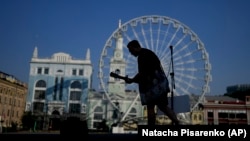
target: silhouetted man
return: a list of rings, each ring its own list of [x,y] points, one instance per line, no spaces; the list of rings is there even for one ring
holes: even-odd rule
[[[124,81],[129,84],[132,83],[138,83],[139,87],[140,96],[142,105],[146,105],[147,107],[147,111],[148,125],[153,126],[151,125],[155,125],[156,115],[155,110],[154,110],[156,105],[164,114],[165,114],[170,118],[175,125],[179,124],[179,122],[174,112],[171,108],[168,107],[168,99],[167,95],[170,90],[168,80],[163,69],[159,59],[156,54],[152,51],[148,49],[144,48],[141,47],[140,43],[136,40],[131,40],[127,45],[127,47],[129,51],[133,56],[137,57],[138,69],[138,73],[132,78],[128,78]]]

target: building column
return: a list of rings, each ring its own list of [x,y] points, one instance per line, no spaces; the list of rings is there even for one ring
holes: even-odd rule
[[[215,108],[213,114],[214,112],[214,125],[218,125],[219,123],[218,110],[216,109]]]

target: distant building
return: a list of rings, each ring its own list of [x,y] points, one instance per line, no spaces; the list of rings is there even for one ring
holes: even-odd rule
[[[25,109],[26,98],[27,94],[27,84],[19,80],[12,75],[5,73],[0,71],[0,125],[1,123],[3,127],[11,127],[13,123],[18,125],[19,127],[22,123],[21,120],[23,113]]]
[[[93,70],[90,58],[90,52],[88,48],[85,59],[74,59],[68,54],[61,52],[53,54],[50,58],[38,58],[38,51],[37,46],[33,53],[30,64],[30,69],[28,85],[28,93],[26,107],[25,111],[31,111],[35,115],[39,117],[36,122],[37,128],[42,129],[46,129],[50,128],[55,130],[59,129],[60,125],[60,120],[69,116],[77,116],[81,118],[85,118],[86,114],[87,99],[88,95],[88,91],[91,87],[92,76]]]
[[[228,86],[226,89],[228,94],[230,94],[234,92],[241,91],[243,91],[250,90],[250,84],[240,84],[236,85]]]
[[[204,124],[207,125],[250,125],[250,96],[247,96],[245,101],[243,101],[233,98],[226,96],[207,96],[205,97],[205,101],[203,104],[204,120]]]

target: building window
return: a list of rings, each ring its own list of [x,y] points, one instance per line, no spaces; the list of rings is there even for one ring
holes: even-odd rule
[[[46,82],[42,80],[40,80],[36,83],[36,87],[45,88],[46,88]]]
[[[38,100],[42,100],[45,99],[46,87],[46,82],[44,80],[40,80],[36,83],[35,87],[36,85],[35,89],[34,94],[35,92],[34,96],[34,99]]]
[[[42,74],[42,68],[39,67],[37,70],[37,74]]]
[[[81,83],[79,81],[75,81],[71,84],[71,88],[74,89],[81,89]]]
[[[80,100],[82,91],[81,90],[81,83],[78,81],[74,81],[71,85],[70,96],[70,100]]]
[[[83,69],[80,69],[79,72],[79,76],[83,76]]]
[[[80,113],[80,104],[71,103],[69,106],[69,113]]]
[[[229,114],[227,113],[223,113],[225,112],[221,113],[223,112],[219,113],[218,112],[218,117],[221,118],[228,118],[229,116]]]
[[[209,118],[213,118],[213,112],[208,112],[208,116]]]
[[[94,111],[94,120],[102,120],[103,118],[103,109],[100,107],[96,107]]]
[[[49,68],[45,68],[44,70],[44,74],[49,74]]]
[[[104,115],[102,107],[99,106],[95,108],[94,111],[93,126],[95,128],[99,128],[100,123],[103,119],[103,115]]]
[[[81,92],[77,91],[71,91],[70,94],[70,100],[76,100],[80,101],[81,96]]]
[[[194,120],[197,120],[197,116],[198,115],[194,114]]]
[[[33,103],[34,105],[33,112],[36,113],[43,113],[44,103],[40,102],[35,102]]]
[[[136,109],[134,108],[133,107],[130,111],[130,113],[128,115],[131,117],[136,117],[137,113]]]
[[[237,113],[236,116],[236,118],[245,119],[247,119],[247,117],[246,113]]]
[[[131,108],[131,109],[128,115],[125,119],[129,119],[134,118],[137,116],[137,112],[135,108]]]
[[[199,115],[199,120],[202,121],[202,115]]]
[[[45,91],[43,90],[35,90],[35,95],[34,99],[38,100],[42,100],[45,99]]]
[[[72,75],[76,76],[77,74],[77,70],[75,69],[72,70]]]
[[[235,113],[230,113],[228,114],[229,118],[230,118],[234,119],[235,117]]]

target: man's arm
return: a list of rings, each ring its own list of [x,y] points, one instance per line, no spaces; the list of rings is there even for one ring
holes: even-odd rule
[[[124,81],[129,84],[134,83],[139,83],[140,78],[139,77],[139,73],[138,73],[132,78],[128,78]]]

